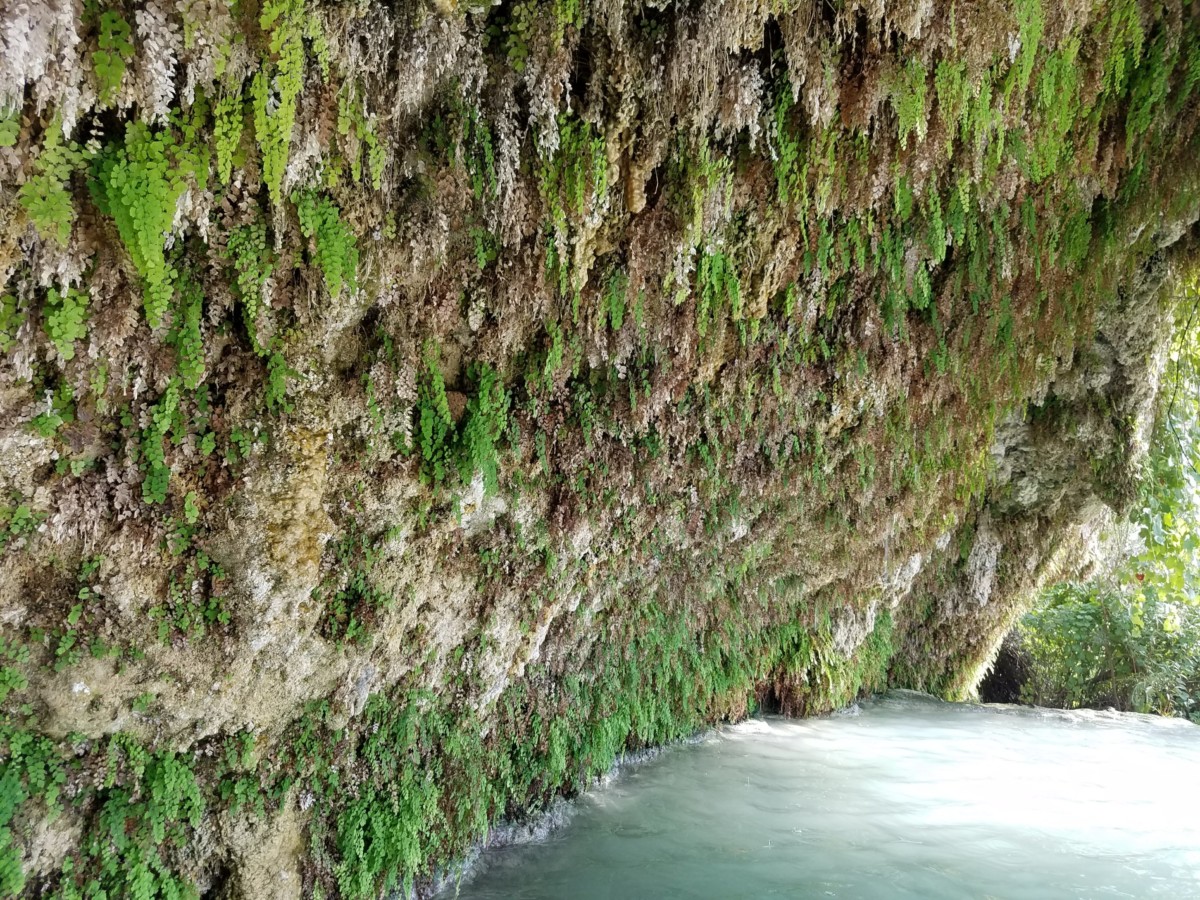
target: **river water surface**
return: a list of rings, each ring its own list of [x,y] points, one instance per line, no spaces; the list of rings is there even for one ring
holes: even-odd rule
[[[862,704],[848,713],[815,720],[758,719],[725,729],[624,771],[570,805],[569,821],[540,840],[487,850],[459,883],[448,887],[439,897],[486,898],[820,898],[955,898],[1200,898],[1200,728],[1184,722],[1129,715],[947,704],[905,691]]]

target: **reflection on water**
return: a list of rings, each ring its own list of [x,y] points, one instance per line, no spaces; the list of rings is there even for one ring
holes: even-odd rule
[[[857,714],[802,721],[769,718],[731,727],[626,771],[606,786],[579,799],[569,824],[535,841],[485,852],[456,890],[461,898],[867,898],[1090,898],[1127,897],[1200,898],[1200,728],[1180,721],[1128,715],[952,705],[903,691],[863,705]],[[453,884],[440,897],[457,895]]]

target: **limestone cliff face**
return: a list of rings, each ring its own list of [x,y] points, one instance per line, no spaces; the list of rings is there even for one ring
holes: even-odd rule
[[[892,683],[954,695],[968,691],[1036,585],[1083,562],[1077,548],[1098,510],[1127,502],[1150,422],[1171,315],[1162,291],[1200,216],[1200,6],[1191,2],[710,2],[634,4],[610,0],[525,0],[488,5],[270,0],[57,1],[0,8],[0,893],[65,896],[367,896],[424,882],[502,817],[535,807],[607,767],[622,750],[664,741],[764,704],[807,715]]]

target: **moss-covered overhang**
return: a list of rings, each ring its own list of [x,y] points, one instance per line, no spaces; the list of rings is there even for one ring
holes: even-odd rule
[[[480,6],[298,0],[75,3],[58,0],[0,11],[0,609],[4,771],[0,775],[0,887],[170,896],[170,890],[368,896],[461,854],[495,818],[536,805],[606,767],[622,749],[669,740],[763,702],[797,713],[821,712],[888,682],[958,693],[969,685],[1029,588],[1061,562],[1071,528],[1094,502],[1125,495],[1156,385],[1155,348],[1171,325],[1156,291],[1198,214],[1199,8],[1195,2],[647,4],[553,0]]]

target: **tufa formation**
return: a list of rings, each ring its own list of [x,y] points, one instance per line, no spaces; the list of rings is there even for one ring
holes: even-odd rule
[[[969,692],[1037,586],[1085,564],[1089,529],[1132,497],[1174,316],[1164,285],[1195,242],[1200,203],[1200,2],[1185,0],[502,0],[490,5],[459,0],[12,0],[0,14],[0,895],[37,897],[367,897],[424,890],[496,824],[579,788],[621,755],[760,708],[815,715],[892,684],[955,697]]]

